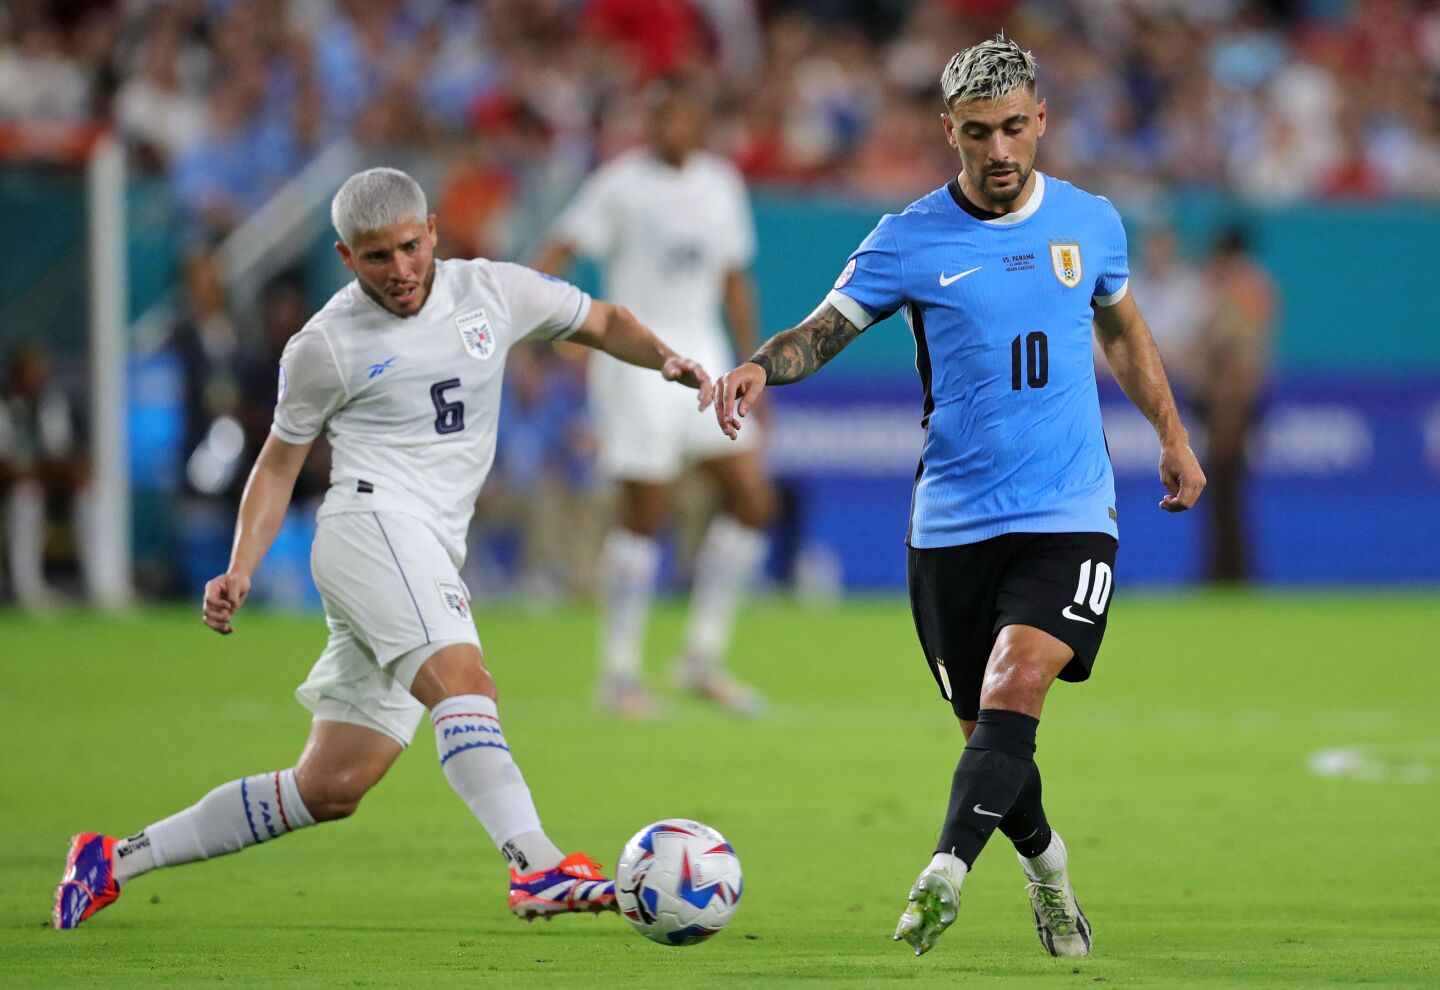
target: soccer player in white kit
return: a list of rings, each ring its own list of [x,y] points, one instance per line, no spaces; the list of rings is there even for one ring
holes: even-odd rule
[[[592,357],[590,383],[602,472],[620,484],[619,524],[605,538],[600,561],[603,588],[601,637],[602,703],[621,715],[647,715],[654,705],[641,680],[643,638],[654,593],[660,550],[657,538],[665,523],[673,484],[686,468],[696,464],[717,484],[723,509],[703,538],[695,565],[686,643],[675,673],[681,688],[741,714],[757,714],[764,705],[760,694],[727,675],[722,664],[739,602],[762,562],[767,544],[763,531],[774,513],[775,498],[751,434],[731,446],[679,391],[605,355]],[[628,307],[669,342],[708,367],[734,364],[726,321],[742,353],[756,346],[754,295],[749,272],[755,249],[753,222],[743,181],[730,162],[701,150],[706,120],[705,99],[695,84],[683,79],[659,82],[649,94],[649,145],[617,156],[587,180],[558,220],[534,267],[561,275],[579,254],[603,264],[607,296]]]
[[[677,355],[623,308],[593,299],[568,283],[510,263],[434,259],[436,226],[420,186],[402,171],[375,168],[347,179],[331,204],[340,255],[356,276],[289,342],[282,358],[274,426],[250,476],[239,510],[230,566],[205,586],[205,624],[227,635],[287,511],[295,479],[314,441],[326,430],[333,450],[331,487],[319,514],[311,567],[325,606],[330,640],[296,697],[315,714],[309,737],[295,767],[223,783],[195,804],[122,840],[91,831],[74,837],[55,896],[54,925],[72,929],[117,898],[124,883],[149,870],[231,853],[316,823],[348,817],[408,744],[427,708],[435,729],[442,770],[454,790],[475,814],[510,864],[510,909],[521,918],[614,907],[614,885],[583,852],[566,856],[547,836],[497,717],[495,682],[486,669],[460,571],[472,508],[494,457],[504,362],[509,347],[523,339],[572,340],[699,390],[699,407],[709,404],[710,384],[700,364]]]

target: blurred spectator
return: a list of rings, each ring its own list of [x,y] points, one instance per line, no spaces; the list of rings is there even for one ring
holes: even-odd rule
[[[87,67],[67,47],[59,26],[42,16],[27,20],[20,18],[13,37],[0,45],[0,121],[39,123],[71,123],[85,121],[92,114],[93,78]]]
[[[206,106],[198,91],[184,78],[179,24],[168,22],[142,40],[135,72],[122,83],[116,98],[116,119],[121,132],[133,145],[141,162],[151,169],[159,169],[201,141],[207,133]]]
[[[1194,370],[1189,389],[1205,436],[1204,463],[1208,481],[1205,503],[1211,520],[1207,575],[1211,581],[1226,583],[1242,582],[1250,576],[1251,547],[1245,493],[1249,442],[1263,396],[1276,316],[1275,290],[1271,278],[1251,256],[1244,233],[1236,228],[1222,233],[1205,268],[1205,289],[1210,301],[1207,317],[1198,330],[1190,362]]]
[[[497,534],[513,534],[515,541],[515,588],[532,604],[548,602],[564,596],[588,595],[593,591],[595,563],[600,543],[600,522],[593,469],[594,441],[586,417],[583,360],[572,360],[550,345],[519,345],[509,353],[501,418],[504,425],[494,469],[477,505],[476,534],[478,546],[470,572],[477,587],[496,587],[501,570],[491,545]]]
[[[900,202],[919,197],[947,181],[956,171],[955,158],[943,140],[940,104],[929,97],[918,100],[895,93],[881,109],[870,138],[862,143],[847,172],[848,183],[858,192],[881,200]]]
[[[238,329],[227,306],[222,274],[215,253],[206,247],[191,250],[183,268],[187,313],[174,330],[169,345],[181,365],[184,388],[183,455],[186,459],[186,490],[202,497],[220,497],[235,503],[244,484],[243,466],[247,463],[244,430],[240,417],[246,397],[242,388],[247,360]]]
[[[1132,282],[1135,295],[1162,355],[1168,375],[1177,391],[1184,395],[1191,391],[1191,383],[1197,376],[1193,363],[1198,337],[1208,318],[1211,305],[1210,289],[1196,259],[1182,257],[1176,232],[1167,226],[1152,228],[1145,237]]]
[[[599,43],[613,48],[618,59],[635,68],[639,83],[693,68],[713,49],[707,26],[698,9],[686,0],[590,0],[585,5],[583,20],[586,32]]]
[[[298,167],[301,153],[294,134],[283,120],[268,119],[262,114],[263,98],[262,80],[252,75],[229,79],[212,94],[207,111],[208,128],[203,138],[183,150],[173,163],[171,181],[177,205],[196,223],[215,233],[226,233],[263,204]]]
[[[442,158],[434,173],[444,174],[452,157],[505,170],[516,220],[543,225],[561,200],[551,181],[574,185],[576,168],[613,155],[638,140],[634,96],[648,79],[682,69],[708,76],[722,96],[714,137],[753,180],[837,185],[889,199],[903,199],[930,174],[930,158],[911,148],[915,131],[934,103],[937,76],[952,51],[1002,27],[1038,53],[1042,92],[1057,110],[1044,161],[1098,191],[1131,192],[1158,183],[1232,187],[1266,201],[1384,195],[1440,196],[1440,138],[1435,101],[1440,90],[1440,5],[1409,0],[1308,3],[1248,0],[919,0],[878,4],[856,0],[433,0],[243,0],[113,4],[99,0],[16,0],[0,10],[0,123],[46,126],[114,116],[143,164],[169,169],[176,195],[193,217],[222,232],[252,211],[324,143],[353,136],[382,158],[401,148]],[[521,108],[523,127],[495,130],[497,110]],[[528,142],[518,157],[493,148],[518,134]]]
[[[302,328],[312,315],[302,282],[296,275],[287,273],[270,280],[262,293],[260,304],[260,340],[252,355],[237,366],[237,374],[240,384],[240,400],[236,413],[245,437],[245,453],[240,460],[252,464],[269,435],[278,396],[278,372],[281,356],[290,338]],[[327,438],[322,434],[316,441],[298,476],[292,502],[300,507],[323,497],[329,485],[330,454]]]
[[[78,559],[90,588],[88,551],[93,545],[93,509],[89,501],[90,465],[78,435],[79,417],[67,394],[53,381],[49,354],[34,343],[20,345],[11,353],[5,372],[0,413],[0,501],[4,514],[5,563],[16,601],[24,608],[43,612],[56,605],[56,596],[46,578],[46,561],[53,543],[49,520],[56,510],[68,510],[71,522],[68,532],[71,559]]]

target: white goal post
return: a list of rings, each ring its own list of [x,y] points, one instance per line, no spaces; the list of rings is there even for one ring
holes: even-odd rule
[[[98,139],[86,163],[90,410],[94,526],[92,530],[91,592],[99,606],[122,610],[134,601],[131,490],[128,432],[128,247],[126,217],[127,188],[125,151],[113,135]]]

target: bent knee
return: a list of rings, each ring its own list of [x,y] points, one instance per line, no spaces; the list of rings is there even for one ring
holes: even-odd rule
[[[341,774],[328,779],[322,784],[301,789],[301,798],[310,814],[317,822],[334,821],[352,816],[370,787],[370,781],[359,774]]]
[[[1006,653],[996,658],[987,669],[982,688],[982,707],[1028,712],[1040,706],[1053,680],[1053,674],[1042,664],[1013,653]]]
[[[318,803],[307,802],[307,807],[312,817],[317,823],[341,820],[349,817],[355,813],[359,805],[359,799],[349,800],[324,799]]]

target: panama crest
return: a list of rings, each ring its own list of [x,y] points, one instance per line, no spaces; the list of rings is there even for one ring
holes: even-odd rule
[[[1081,281],[1083,270],[1079,243],[1069,242],[1051,242],[1050,252],[1054,274],[1067,288],[1075,288]]]
[[[451,615],[463,621],[469,621],[471,617],[468,597],[462,587],[455,582],[444,580],[437,580],[436,584],[442,604]]]
[[[495,335],[484,309],[477,309],[455,316],[455,322],[463,344],[468,354],[476,360],[488,360],[495,352]]]

